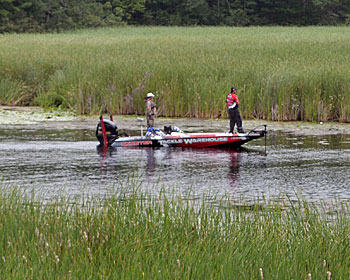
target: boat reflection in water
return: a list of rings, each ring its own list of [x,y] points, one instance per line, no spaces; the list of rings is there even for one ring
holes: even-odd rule
[[[235,186],[238,176],[239,173],[240,163],[241,152],[236,150],[232,150],[232,151],[230,154],[230,165],[228,175],[229,179],[230,177],[231,185],[234,186]]]
[[[153,148],[145,148],[147,157],[146,164],[146,175],[149,176],[154,176],[156,169],[157,162],[156,164],[155,149]]]
[[[162,184],[171,185],[200,187],[202,188],[214,186],[218,188],[236,187],[240,171],[242,159],[246,162],[250,152],[247,148],[233,149],[203,148],[199,149],[193,148],[180,148],[176,147],[162,148],[142,147],[144,148],[125,148],[121,147],[115,148],[109,146],[107,150],[102,147],[98,147],[97,150],[101,158],[101,173],[110,177],[119,178],[123,176],[129,176],[132,171],[140,181],[144,182],[153,183],[159,182]]]

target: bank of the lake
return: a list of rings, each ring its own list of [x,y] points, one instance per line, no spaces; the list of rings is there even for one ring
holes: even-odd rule
[[[85,115],[78,115],[70,111],[53,109],[46,109],[38,107],[0,106],[0,126],[14,126],[18,128],[30,126],[36,129],[63,129],[92,130],[96,127],[99,117],[98,115],[87,116]],[[350,134],[350,124],[346,123],[332,122],[308,122],[294,121],[288,122],[260,120],[243,120],[243,127],[247,130],[266,124],[269,131],[281,131],[295,135],[325,135]],[[228,131],[229,120],[225,117],[213,119],[183,118],[157,118],[155,122],[156,126],[160,128],[166,125],[174,125],[186,131],[187,127],[192,132],[211,131],[215,132]],[[137,121],[138,116],[145,119],[144,115],[115,115],[114,119],[119,129],[123,130],[127,129],[133,131],[137,131],[141,129],[141,125],[145,125],[145,121],[141,123]],[[106,113],[104,117],[109,117]]]
[[[109,111],[118,114],[144,114],[144,96],[149,90],[155,93],[160,117],[214,117],[225,114],[225,96],[233,85],[239,89],[243,118],[250,119],[320,121],[331,121],[350,122],[350,95],[349,66],[350,39],[348,27],[261,27],[242,28],[220,27],[126,27],[70,32],[59,34],[6,34],[0,36],[0,105],[26,105],[57,106],[74,109],[80,114],[91,114]]]
[[[350,230],[349,205],[344,205],[341,211],[328,213],[320,208],[302,201],[290,206],[287,198],[277,203],[268,203],[261,207],[258,200],[254,204],[246,205],[234,202],[229,197],[215,198],[218,203],[207,203],[203,200],[191,199],[190,195],[185,199],[174,196],[165,196],[160,192],[157,197],[147,195],[130,186],[99,200],[85,200],[84,204],[61,197],[54,201],[46,202],[38,201],[34,196],[28,197],[21,191],[4,188],[0,191],[0,232],[2,239],[0,246],[0,273],[4,279],[186,279],[310,279],[308,275],[314,279],[346,279],[350,273],[350,243],[348,234]]]

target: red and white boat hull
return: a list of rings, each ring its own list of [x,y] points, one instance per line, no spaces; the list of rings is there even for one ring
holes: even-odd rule
[[[170,134],[172,135],[157,136],[153,136],[149,138],[145,137],[129,137],[119,138],[114,141],[111,146],[114,147],[188,147],[197,148],[216,147],[235,148],[240,146],[247,142],[264,136],[266,132],[264,131],[260,131],[258,132],[253,132],[241,134],[215,133],[197,133],[193,134],[175,133]]]

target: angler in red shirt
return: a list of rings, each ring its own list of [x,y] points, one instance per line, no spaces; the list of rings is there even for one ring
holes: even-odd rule
[[[237,124],[237,127],[238,133],[244,133],[242,126],[242,119],[239,110],[238,111],[239,103],[238,97],[236,94],[237,90],[235,87],[231,87],[231,92],[227,95],[226,100],[227,108],[230,121],[230,129],[229,133],[233,133],[234,131],[235,124]]]

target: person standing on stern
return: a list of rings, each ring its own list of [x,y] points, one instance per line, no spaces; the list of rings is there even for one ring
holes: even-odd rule
[[[230,123],[230,129],[229,133],[233,134],[235,125],[237,125],[238,134],[239,133],[244,133],[242,126],[242,120],[239,109],[239,102],[237,94],[237,88],[233,87],[232,86],[231,91],[228,95],[227,94],[226,101]]]
[[[147,128],[153,128],[154,126],[154,121],[156,114],[156,105],[153,101],[154,94],[151,92],[149,92],[146,97],[146,112],[147,124]]]

